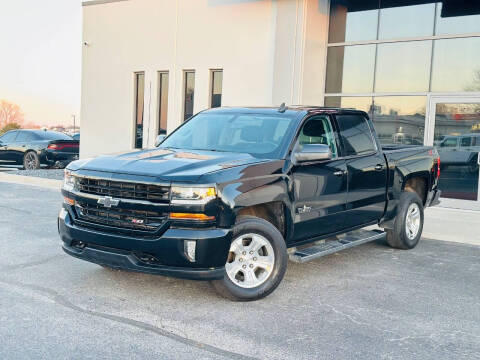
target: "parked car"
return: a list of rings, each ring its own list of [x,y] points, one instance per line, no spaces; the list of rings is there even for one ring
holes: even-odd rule
[[[69,136],[59,132],[42,130],[22,130],[9,131],[0,137],[0,163],[7,163],[13,165],[22,165],[26,169],[39,169],[41,165],[63,167],[72,161],[78,159],[79,151],[79,142],[73,139]]]
[[[64,251],[72,256],[108,267],[192,279],[211,280],[219,293],[233,300],[255,300],[268,295],[279,285],[285,273],[288,259],[302,262],[383,237],[393,248],[412,249],[419,243],[423,227],[423,208],[438,203],[440,192],[437,187],[439,171],[438,155],[432,147],[399,145],[382,148],[367,114],[361,111],[315,107],[273,108],[216,108],[197,114],[164,139],[158,148],[73,162],[66,169],[63,189],[64,203],[58,218],[58,226]],[[352,231],[377,224],[386,231]]]
[[[72,138],[75,140],[80,141],[80,133],[76,133],[72,135]]]
[[[440,140],[435,142],[435,146],[439,152],[442,168],[446,168],[450,166],[458,166],[464,168],[472,173],[478,172],[480,161],[479,153],[480,153],[480,133],[472,133],[474,134],[454,135],[446,135]]]

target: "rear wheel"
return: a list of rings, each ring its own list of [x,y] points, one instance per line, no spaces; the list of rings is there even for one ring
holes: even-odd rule
[[[23,166],[25,170],[30,170],[39,169],[40,167],[40,160],[37,154],[33,151],[28,151],[24,156],[23,162]]]
[[[393,229],[386,229],[388,243],[391,247],[401,249],[412,249],[417,245],[420,239],[423,229],[424,218],[423,205],[420,199],[416,193],[409,192],[405,192],[401,195],[397,211],[397,215],[395,219]]]
[[[240,218],[234,229],[233,238],[225,267],[224,277],[220,280],[211,281],[213,285],[218,292],[225,297],[235,301],[250,301],[260,299],[272,293],[282,280],[286,270],[287,262],[287,254],[285,242],[280,232],[271,223],[259,218],[247,216]]]

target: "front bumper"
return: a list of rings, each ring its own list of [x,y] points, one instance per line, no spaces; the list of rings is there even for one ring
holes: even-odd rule
[[[198,280],[208,280],[221,279],[224,275],[224,265],[226,261],[231,241],[231,229],[181,229],[171,228],[167,230],[158,238],[144,238],[104,232],[98,230],[77,226],[68,211],[62,209],[58,219],[58,229],[63,242],[62,246],[64,251],[71,256],[94,263],[114,268],[159,275]],[[196,240],[195,262],[191,262],[185,253],[184,244],[186,240]]]

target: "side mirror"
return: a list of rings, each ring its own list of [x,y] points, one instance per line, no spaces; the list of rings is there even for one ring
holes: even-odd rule
[[[320,144],[305,144],[300,147],[300,149],[294,152],[293,157],[294,163],[310,162],[313,161],[328,160],[332,159],[332,153],[330,148],[328,145]]]
[[[155,141],[155,147],[158,147],[163,141],[166,137],[166,135],[158,135]]]

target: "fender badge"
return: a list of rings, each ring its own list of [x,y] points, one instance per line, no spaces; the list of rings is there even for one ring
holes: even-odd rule
[[[299,208],[297,209],[299,214],[302,214],[311,212],[312,208],[305,205],[301,208]]]

